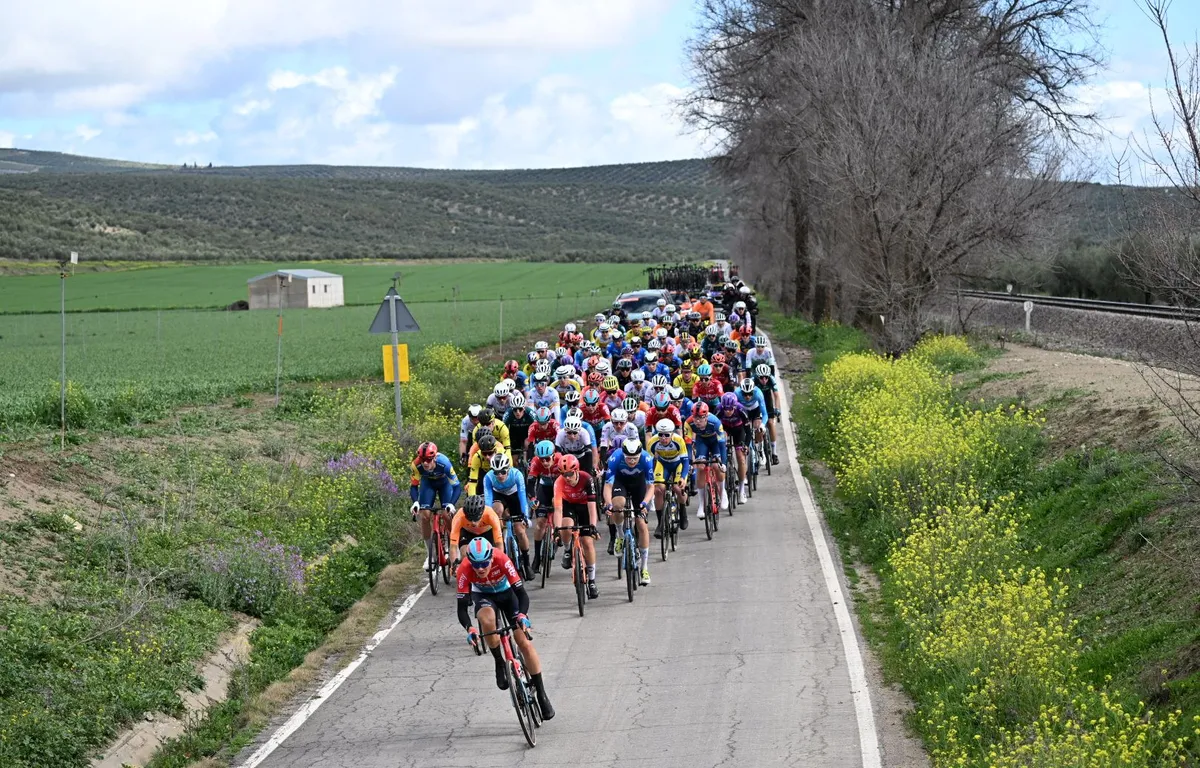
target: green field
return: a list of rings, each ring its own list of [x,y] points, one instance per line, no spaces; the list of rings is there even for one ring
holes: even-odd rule
[[[276,315],[275,311],[144,310],[69,314],[67,319],[68,379],[73,383],[69,420],[82,427],[159,418],[179,403],[207,402],[238,393],[273,390],[276,365]],[[626,265],[546,265],[477,263],[415,267],[411,282],[406,279],[401,292],[423,331],[403,337],[414,353],[429,343],[450,342],[468,348],[500,341],[500,301],[480,298],[512,290],[504,299],[504,337],[587,316],[609,305],[617,292],[644,286],[637,268]],[[344,380],[380,376],[383,336],[366,333],[394,267],[361,266],[354,281],[347,270],[347,293],[371,304],[323,310],[288,310],[284,312],[283,375],[286,381]],[[0,425],[57,423],[61,325],[56,314],[0,314],[0,351],[7,362],[0,370]],[[148,273],[211,275],[218,272],[233,286],[260,267],[166,268],[125,273],[97,273],[72,278],[69,287],[76,294],[89,277],[115,286]],[[7,278],[0,285],[16,280],[40,281],[43,300],[52,301],[58,278]],[[130,289],[121,298],[127,304],[155,296],[155,289]],[[466,301],[446,302],[451,284],[460,284]],[[193,284],[192,291],[176,293],[174,300],[182,302],[204,288]],[[39,294],[31,290],[16,295],[26,301]],[[512,347],[513,356],[527,351]]]
[[[67,311],[199,308],[219,308],[247,298],[247,279],[280,268],[316,268],[343,275],[346,301],[348,305],[378,304],[397,270],[402,273],[401,294],[407,301],[451,301],[456,286],[460,301],[537,296],[553,298],[558,292],[573,299],[576,293],[587,296],[593,289],[609,301],[621,291],[645,286],[644,267],[638,265],[592,263],[570,264],[514,262],[458,262],[433,264],[253,263],[234,265],[170,266],[109,272],[81,272],[67,280]],[[52,275],[0,276],[0,314],[59,312],[60,277]]]

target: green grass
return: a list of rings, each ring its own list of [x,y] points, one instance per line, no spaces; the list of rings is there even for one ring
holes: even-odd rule
[[[178,403],[207,402],[239,393],[273,390],[276,370],[277,317],[275,312],[143,311],[73,314],[68,316],[68,423],[81,427],[159,419]],[[322,310],[284,310],[283,377],[285,381],[349,380],[382,376],[381,348],[388,336],[366,333],[378,307],[373,305]],[[60,319],[53,315],[0,316],[0,339],[9,361],[0,370],[0,425],[36,423],[57,425],[59,409]],[[618,289],[606,265],[577,268],[581,274],[609,282],[611,287],[596,296],[568,294],[558,300],[553,270],[546,279],[527,276],[525,293],[511,295],[504,302],[503,329],[506,338],[571,319],[580,319],[608,306]],[[500,301],[459,302],[407,303],[423,331],[401,336],[413,355],[428,343],[448,341],[467,348],[500,342]],[[501,285],[504,265],[473,265],[481,285],[494,270]],[[487,286],[473,285],[469,291],[478,296]],[[525,352],[514,345],[505,351],[515,356]]]
[[[608,302],[619,292],[645,286],[644,266],[601,263],[576,264],[493,262],[425,264],[356,264],[311,262],[292,264],[254,262],[234,265],[170,266],[107,272],[83,272],[67,279],[67,311],[197,308],[223,308],[236,301],[248,299],[247,279],[282,268],[315,268],[342,275],[347,305],[378,305],[396,271],[402,272],[401,294],[407,302],[451,301],[456,292],[460,302],[499,298],[553,297],[559,293],[572,303],[578,293],[586,298],[594,290]],[[57,274],[8,276],[0,278],[0,314],[60,312],[60,279]]]

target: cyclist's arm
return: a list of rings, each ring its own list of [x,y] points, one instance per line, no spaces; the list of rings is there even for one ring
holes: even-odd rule
[[[690,449],[686,445],[684,450],[681,454],[681,468],[676,480],[677,483],[682,483],[684,479],[688,477],[691,469],[690,454]]]
[[[526,485],[525,478],[522,474],[521,480],[516,483],[518,490],[518,497],[521,509],[521,514],[526,520],[530,520],[530,508]],[[519,470],[514,469],[509,472],[514,472]]]
[[[454,515],[451,526],[450,543],[451,558],[457,558],[459,545],[463,524],[465,520],[465,514],[460,511]]]
[[[460,591],[457,600],[457,614],[460,625],[465,629],[469,630],[473,627],[469,614],[470,599],[468,591],[466,594]]]
[[[494,426],[493,430],[498,442],[506,449],[510,449],[510,436],[508,427],[502,422],[493,422]]]
[[[553,521],[555,527],[561,527],[562,522],[563,504],[563,492],[560,483],[565,483],[561,475],[554,480],[553,493]]]
[[[490,507],[493,505],[494,497],[493,474],[490,470],[483,478],[483,494],[485,506]]]
[[[518,613],[524,614],[528,614],[530,603],[530,599],[522,581],[516,581],[511,588],[517,600]]]
[[[419,499],[420,476],[415,464],[414,463],[410,482],[409,493],[411,501],[415,502]]]

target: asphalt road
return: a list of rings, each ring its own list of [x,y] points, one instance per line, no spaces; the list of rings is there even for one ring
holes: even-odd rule
[[[710,542],[695,519],[668,563],[652,549],[652,585],[640,589],[628,604],[612,558],[601,555],[598,571],[600,598],[589,603],[586,618],[578,617],[568,572],[557,567],[544,590],[532,585],[530,614],[557,717],[540,728],[537,748],[527,748],[507,694],[495,688],[492,658],[474,656],[456,619],[453,590],[422,595],[402,622],[316,711],[260,764],[265,768],[303,767],[460,766],[481,763],[491,766],[584,765],[695,768],[699,766],[860,766],[856,715],[838,628],[785,455],[748,505],[739,508]]]

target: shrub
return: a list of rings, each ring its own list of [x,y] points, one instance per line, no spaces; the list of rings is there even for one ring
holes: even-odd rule
[[[908,356],[926,363],[946,374],[951,374],[978,368],[983,364],[983,358],[971,348],[965,339],[960,336],[934,335],[927,336],[915,345]]]
[[[304,562],[297,548],[279,543],[256,531],[254,537],[239,539],[225,546],[211,545],[200,552],[193,575],[193,584],[200,597],[210,606],[224,610],[233,609],[258,617],[270,615],[281,595],[290,592],[300,592],[304,590],[305,576]]]

